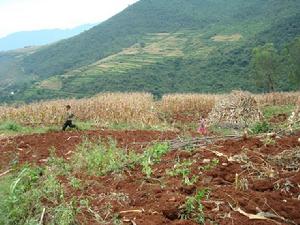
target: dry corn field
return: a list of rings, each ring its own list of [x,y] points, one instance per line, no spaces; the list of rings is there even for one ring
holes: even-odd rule
[[[112,94],[110,93],[106,93],[87,99],[83,99],[77,100],[73,99],[69,100],[64,100],[48,101],[15,107],[0,107],[0,121],[12,120],[22,124],[61,124],[65,118],[65,106],[69,104],[72,108],[72,112],[76,115],[76,120],[85,121],[92,121],[98,124],[105,125],[105,123],[137,123],[150,125],[158,123],[153,95],[145,93],[129,93],[125,94],[117,93]]]
[[[159,101],[154,101],[153,96],[148,93],[104,93],[91,98],[78,100],[74,99],[64,100],[54,100],[18,106],[0,106],[0,122],[10,120],[26,125],[45,124],[45,125],[56,124],[60,124],[64,121],[65,115],[65,105],[72,105],[72,110],[76,116],[76,120],[85,121],[91,121],[102,126],[113,123],[127,123],[143,125],[155,125],[164,121],[171,122],[177,120],[182,120],[187,122],[196,121],[202,115],[207,116],[214,106],[216,102],[226,95],[198,94],[174,94],[166,95]],[[294,92],[292,93],[277,93],[254,95],[260,106],[267,105],[280,105],[295,104],[300,93]]]
[[[214,106],[217,100],[221,98],[223,95],[203,94],[172,94],[163,96],[162,100],[158,104],[159,112],[168,122],[177,121],[182,121],[184,122],[189,121],[193,121],[197,120],[202,116],[207,116]]]
[[[259,94],[255,95],[256,101],[261,105],[294,105],[297,101],[298,97],[300,96],[300,92],[273,92],[275,93]]]

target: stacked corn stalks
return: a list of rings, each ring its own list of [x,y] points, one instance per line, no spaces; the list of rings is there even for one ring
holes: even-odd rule
[[[269,156],[267,159],[273,163],[284,168],[285,169],[291,171],[295,170],[296,171],[300,169],[300,148],[298,147],[288,150],[286,150],[275,156]]]
[[[249,92],[233,91],[232,93],[226,96],[218,102],[211,112],[208,117],[208,121],[209,125],[217,125],[225,127],[231,127],[242,128],[246,127],[250,124],[260,121],[263,117],[261,112],[258,107],[258,105],[255,99]]]
[[[296,108],[294,112],[292,112],[292,113],[288,120],[289,124],[289,127],[291,131],[293,126],[294,125],[300,122],[300,98],[299,96],[296,102]]]
[[[152,125],[159,122],[157,115],[155,106],[152,95],[147,93],[106,93],[88,99],[74,100],[76,99],[50,101],[35,103],[18,107],[10,107],[6,106],[0,107],[0,121],[10,120],[27,125],[45,124],[43,125],[56,124],[62,124],[66,117],[65,114],[65,105],[71,105],[73,114],[74,113],[77,120],[86,121],[91,121],[103,125],[110,123],[132,123],[144,125]]]
[[[161,113],[166,117],[172,118],[178,115],[192,115],[198,121],[200,116],[207,116],[214,106],[217,99],[220,98],[220,95],[196,94],[170,94],[168,95],[164,95],[162,99],[158,105]]]
[[[259,94],[255,95],[255,98],[258,103],[263,106],[268,105],[294,105],[300,95],[300,92],[273,92],[275,93]]]

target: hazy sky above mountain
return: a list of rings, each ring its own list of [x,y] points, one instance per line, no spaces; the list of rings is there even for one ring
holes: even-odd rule
[[[0,0],[0,38],[14,32],[58,28],[72,28],[84,24],[101,22],[107,19],[121,11],[129,5],[139,1],[137,0]]]

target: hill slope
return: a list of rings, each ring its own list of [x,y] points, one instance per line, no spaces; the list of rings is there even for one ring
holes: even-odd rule
[[[34,76],[36,82],[31,83],[30,88],[18,87],[19,93],[12,99],[31,100],[47,98],[75,96],[79,97],[88,96],[103,91],[149,91],[158,95],[168,92],[189,92],[193,91],[202,92],[219,92],[242,88],[253,91],[259,90],[251,85],[249,78],[249,65],[251,52],[254,47],[265,42],[274,42],[277,47],[281,48],[300,34],[300,2],[296,0],[254,0],[250,1],[238,0],[141,0],[117,15],[95,27],[75,37],[39,49],[23,58],[18,65],[26,76]],[[282,90],[290,90],[284,76],[278,88]]]

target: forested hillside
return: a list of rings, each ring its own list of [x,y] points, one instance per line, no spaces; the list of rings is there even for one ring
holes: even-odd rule
[[[252,52],[255,47],[269,43],[273,43],[277,51],[284,54],[284,49],[300,35],[300,0],[248,0],[141,0],[117,15],[95,27],[75,37],[39,49],[25,56],[16,64],[21,70],[18,76],[35,77],[25,85],[17,85],[12,84],[7,88],[2,88],[2,100],[8,101],[23,100],[27,101],[48,98],[89,96],[99,92],[108,91],[149,91],[158,96],[164,93],[175,92],[222,92],[234,89],[243,89],[253,91],[265,91],[262,87],[256,86],[251,78],[251,62]],[[276,90],[291,90],[298,87],[289,85],[286,68],[277,83]],[[6,95],[12,90],[17,93],[13,96]]]

